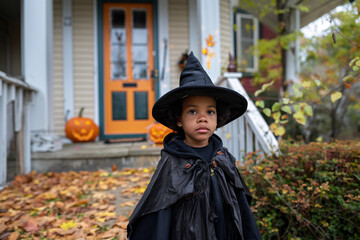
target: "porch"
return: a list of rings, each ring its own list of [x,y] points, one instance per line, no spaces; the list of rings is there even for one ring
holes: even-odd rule
[[[99,142],[76,143],[64,144],[61,150],[53,152],[32,152],[31,161],[31,169],[40,172],[45,172],[52,171],[56,172],[71,171],[84,171],[111,170],[115,163],[117,169],[145,167],[155,167],[160,157],[160,153],[162,146],[154,144],[148,141],[130,142],[125,142],[107,143],[103,141],[97,141]]]

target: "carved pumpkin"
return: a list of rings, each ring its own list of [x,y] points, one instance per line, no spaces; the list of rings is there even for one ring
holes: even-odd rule
[[[73,141],[74,142],[87,142],[94,141],[99,134],[99,129],[92,119],[88,118],[82,117],[82,115],[84,108],[81,108],[78,117],[71,118],[71,119],[67,121],[65,128],[66,137]]]
[[[166,135],[174,131],[170,129],[163,125],[159,123],[154,123],[150,128],[149,132],[149,136],[151,140],[152,141],[157,144],[162,144],[164,139]]]

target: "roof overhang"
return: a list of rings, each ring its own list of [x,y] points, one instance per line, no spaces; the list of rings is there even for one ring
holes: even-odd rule
[[[286,0],[286,8],[295,8],[299,3],[305,6],[310,10],[306,12],[302,11],[300,14],[300,28],[303,27],[329,12],[338,6],[350,1],[346,0],[291,0]],[[254,6],[250,7],[248,0],[233,0],[233,6],[242,9],[251,14],[259,18],[260,21],[268,27],[274,30],[278,29],[278,22],[277,15],[275,15],[273,10],[275,7],[271,5],[272,0],[251,0],[254,2]],[[267,12],[269,13],[262,17],[263,10],[261,6],[268,6],[273,9]]]

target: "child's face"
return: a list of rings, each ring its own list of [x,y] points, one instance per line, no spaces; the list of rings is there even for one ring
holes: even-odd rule
[[[216,101],[213,97],[203,96],[190,96],[185,98],[182,105],[182,111],[181,115],[177,120],[177,125],[183,129],[185,134],[185,138],[184,142],[188,145],[194,147],[203,147],[208,145],[208,139],[214,132],[216,130],[217,122]]]

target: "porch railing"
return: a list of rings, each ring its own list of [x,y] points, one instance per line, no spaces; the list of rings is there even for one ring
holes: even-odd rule
[[[232,89],[243,95],[248,100],[248,109],[244,115],[236,120],[217,130],[216,134],[218,134],[222,139],[225,147],[227,147],[237,160],[242,161],[247,153],[256,152],[260,154],[266,154],[271,155],[280,153],[278,142],[277,140],[271,131],[268,125],[246,92],[239,79],[243,75],[240,73],[225,73],[222,80],[218,82],[218,85]]]
[[[16,168],[16,174],[28,173],[31,169],[31,157],[30,122],[30,105],[32,94],[36,92],[36,90],[23,81],[17,78],[9,76],[5,73],[0,71],[0,189],[2,189],[7,182],[8,168],[9,146],[12,141],[15,146],[15,150]]]

